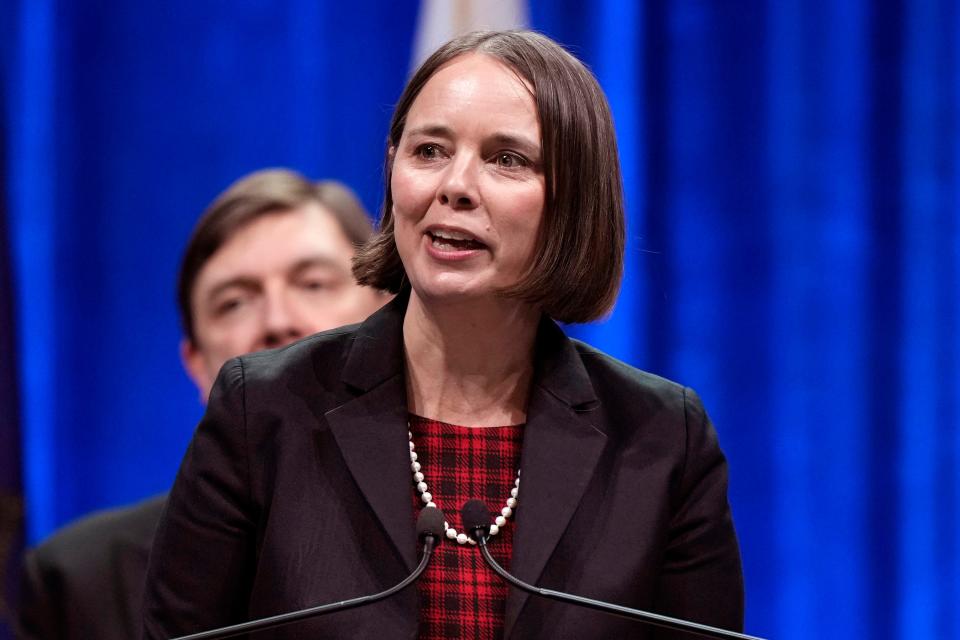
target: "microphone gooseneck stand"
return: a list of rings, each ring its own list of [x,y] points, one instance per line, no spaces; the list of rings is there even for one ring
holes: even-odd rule
[[[764,640],[757,637],[702,624],[606,602],[535,586],[522,581],[509,573],[498,564],[491,554],[488,548],[490,513],[485,504],[477,500],[470,500],[462,507],[462,519],[464,526],[477,543],[480,553],[489,566],[505,581],[523,591],[546,598],[591,609],[637,621],[711,638],[743,640]]]
[[[417,522],[418,537],[423,540],[423,554],[419,564],[411,574],[399,583],[379,593],[327,604],[210,630],[177,637],[171,640],[207,640],[227,638],[241,634],[273,628],[316,616],[350,609],[383,600],[404,589],[417,580],[426,568],[430,560],[435,546],[442,538],[443,524],[444,520],[442,512],[436,508],[422,509]]]

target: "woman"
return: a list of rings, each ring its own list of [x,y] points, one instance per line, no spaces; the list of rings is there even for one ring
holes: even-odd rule
[[[320,334],[283,350],[239,358],[225,365],[179,474],[153,551],[146,595],[145,638],[160,638],[380,591],[402,579],[416,565],[415,511],[437,505],[446,513],[449,534],[417,588],[381,603],[280,629],[271,637],[434,638],[460,637],[567,638],[668,637],[658,629],[506,590],[486,569],[463,535],[457,511],[467,498],[483,498],[499,515],[491,550],[520,578],[538,585],[729,628],[742,625],[742,583],[738,549],[726,497],[726,467],[712,428],[696,396],[688,389],[639,371],[564,336],[553,321],[580,322],[600,317],[613,305],[622,269],[624,227],[620,176],[610,112],[596,81],[582,65],[549,39],[530,32],[474,33],[448,43],[427,60],[409,83],[393,114],[386,158],[387,186],[381,232],[354,261],[359,282],[399,293],[395,300],[362,324]]]

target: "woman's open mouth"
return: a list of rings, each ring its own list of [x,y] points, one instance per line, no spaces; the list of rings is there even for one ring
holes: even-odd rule
[[[443,229],[435,229],[427,232],[433,247],[439,251],[446,252],[470,251],[474,250],[487,249],[486,245],[467,234],[461,232]]]

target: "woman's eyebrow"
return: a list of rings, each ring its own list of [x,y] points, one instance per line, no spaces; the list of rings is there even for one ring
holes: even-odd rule
[[[539,155],[540,151],[540,146],[539,142],[531,138],[522,135],[507,133],[496,133],[489,137],[490,141],[496,144],[511,147],[520,147],[529,152]]]
[[[426,136],[452,138],[453,136],[452,130],[447,126],[436,124],[429,124],[411,129],[406,133],[411,136]]]
[[[487,141],[494,144],[512,147],[519,147],[534,155],[540,155],[540,146],[539,141],[533,138],[519,134],[504,132],[497,132],[487,137]],[[428,124],[408,130],[407,135],[411,137],[419,136],[430,137],[440,137],[450,139],[454,137],[453,130],[444,125],[434,124]]]

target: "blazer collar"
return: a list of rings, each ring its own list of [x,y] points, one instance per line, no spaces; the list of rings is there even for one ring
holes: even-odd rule
[[[598,414],[599,402],[578,350],[554,322],[545,317],[539,325],[535,353],[536,364],[521,455],[521,492],[515,527],[512,570],[519,578],[536,583],[576,509],[591,478],[607,439]],[[359,395],[326,414],[327,421],[343,453],[345,463],[410,571],[417,562],[411,505],[411,483],[407,441],[407,412],[402,329],[409,293],[405,291],[358,327],[340,378]],[[508,635],[528,597],[512,589],[507,604],[505,631]],[[459,509],[461,505],[441,505],[448,509]]]
[[[359,326],[341,376],[343,382],[361,391],[367,391],[395,375],[403,374],[405,365],[402,327],[410,293],[406,287],[393,300],[371,316]],[[537,364],[534,383],[569,406],[584,410],[597,401],[592,384],[573,343],[552,320],[544,316],[538,329],[535,357]]]
[[[369,391],[386,380],[404,373],[405,361],[403,339],[403,322],[409,298],[409,289],[404,289],[394,299],[372,315],[358,327],[353,343],[350,349],[340,379],[348,385],[362,392]]]

